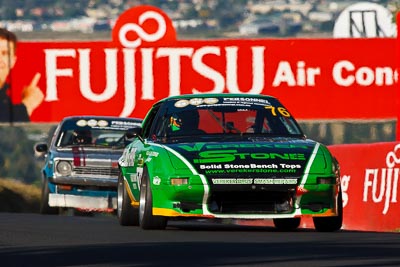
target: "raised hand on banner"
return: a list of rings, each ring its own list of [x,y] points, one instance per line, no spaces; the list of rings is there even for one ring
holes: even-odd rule
[[[43,93],[38,86],[38,83],[40,79],[41,75],[40,73],[36,73],[33,78],[29,85],[25,87],[24,88],[22,92],[22,102],[25,106],[27,110],[29,117],[35,109],[40,105],[44,98],[44,94]]]

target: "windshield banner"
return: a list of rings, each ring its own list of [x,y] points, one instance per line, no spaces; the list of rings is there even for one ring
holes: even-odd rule
[[[274,39],[178,40],[171,20],[163,11],[152,6],[139,6],[128,10],[121,14],[115,24],[109,41],[55,41],[37,42],[19,41],[16,51],[16,61],[9,78],[8,94],[14,104],[26,104],[30,122],[59,122],[64,116],[77,115],[104,115],[143,118],[154,102],[168,96],[191,93],[246,93],[272,95],[280,99],[297,119],[397,119],[395,58],[396,38],[320,39]],[[40,102],[29,106],[29,102],[24,97],[23,89],[27,86],[39,88],[44,97],[37,96]]]

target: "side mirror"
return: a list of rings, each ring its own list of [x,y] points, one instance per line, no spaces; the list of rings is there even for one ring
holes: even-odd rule
[[[38,143],[40,144],[36,144],[34,147],[35,151],[41,153],[47,153],[48,151],[48,145],[45,143]]]
[[[130,141],[135,138],[139,138],[143,143],[144,141],[141,135],[142,131],[142,128],[140,127],[133,127],[135,128],[130,128],[125,134],[126,139]]]
[[[39,143],[34,145],[34,154],[37,159],[43,159],[48,151],[48,145],[45,143]]]

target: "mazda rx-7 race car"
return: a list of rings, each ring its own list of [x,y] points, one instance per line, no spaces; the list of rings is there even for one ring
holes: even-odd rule
[[[142,119],[98,116],[74,116],[65,118],[57,125],[50,144],[40,143],[35,146],[36,154],[46,157],[42,172],[42,195],[40,209],[41,214],[56,214],[63,210],[71,209],[75,211],[114,211],[117,206],[117,187],[119,170],[118,165],[118,160],[122,153],[125,146],[129,143],[125,135],[128,129],[141,125]]]
[[[312,140],[307,139],[291,114],[276,98],[269,96],[241,94],[203,94],[201,95],[185,95],[170,97],[155,103],[146,116],[141,128],[137,128],[128,134],[133,140],[125,149],[119,161],[120,173],[118,184],[117,217],[121,225],[139,225],[144,229],[164,229],[169,219],[199,218],[245,220],[273,219],[274,225],[281,230],[293,230],[299,227],[301,218],[307,216],[312,218],[317,231],[338,231],[342,225],[342,203],[339,168],[338,163],[325,146]]]

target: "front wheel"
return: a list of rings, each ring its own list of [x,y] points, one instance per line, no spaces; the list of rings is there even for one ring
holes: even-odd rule
[[[342,195],[341,191],[339,191],[338,200],[338,204],[337,202],[338,208],[338,214],[337,216],[327,217],[314,217],[313,220],[314,226],[317,231],[322,232],[334,232],[340,230],[342,226],[343,216],[343,208]]]
[[[150,179],[147,167],[144,167],[143,174],[140,187],[140,194],[139,217],[139,222],[142,229],[165,229],[167,222],[167,218],[162,216],[153,216],[152,210],[153,206],[152,199],[152,193],[150,185]]]
[[[122,173],[120,173],[118,178],[117,197],[117,217],[119,221],[120,225],[127,226],[138,226],[139,224],[139,218],[138,209],[133,207],[131,204],[131,201],[126,188],[124,179]]]
[[[41,197],[40,208],[40,214],[58,214],[59,212],[59,208],[57,207],[53,207],[49,206],[49,193],[50,193],[48,181],[45,179],[44,178],[42,185]]]

